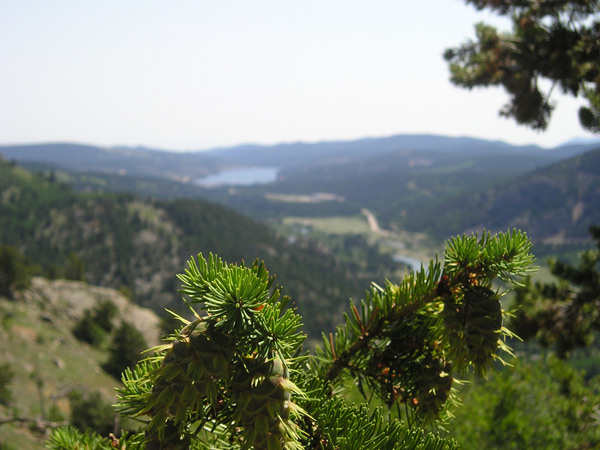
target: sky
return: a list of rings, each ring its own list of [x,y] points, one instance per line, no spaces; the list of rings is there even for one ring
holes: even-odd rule
[[[557,106],[548,129],[544,133],[531,130],[497,115],[508,96],[499,88],[466,90],[451,85],[443,51],[474,37],[474,24],[482,20],[508,30],[509,24],[504,19],[478,11],[458,0],[0,0],[0,145],[49,142],[72,142],[103,146],[144,146],[178,151],[204,149],[250,143],[269,145],[286,142],[345,140],[413,133],[465,136],[552,147],[576,137],[591,137],[578,124],[577,110],[582,101],[552,93]]]

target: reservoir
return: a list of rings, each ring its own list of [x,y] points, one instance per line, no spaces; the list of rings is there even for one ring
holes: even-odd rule
[[[215,174],[205,177],[196,179],[194,183],[206,187],[211,187],[227,185],[247,186],[257,184],[267,184],[276,181],[278,172],[278,168],[272,167],[251,167],[249,168],[241,168],[227,169]]]

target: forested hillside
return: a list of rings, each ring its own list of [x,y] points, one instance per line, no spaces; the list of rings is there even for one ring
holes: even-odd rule
[[[51,276],[68,276],[72,278],[84,278],[90,283],[104,286],[119,287],[130,292],[135,302],[159,311],[172,306],[177,297],[178,284],[175,274],[181,271],[191,254],[215,252],[228,261],[252,263],[257,258],[264,260],[269,268],[279,275],[278,281],[292,297],[305,317],[311,317],[306,330],[318,336],[317,331],[331,329],[332,319],[351,297],[360,296],[367,283],[349,267],[345,267],[310,244],[292,245],[265,226],[220,206],[197,200],[147,201],[130,194],[100,193],[78,193],[46,176],[31,173],[7,162],[0,162],[0,244],[15,246],[40,267],[41,273]]]
[[[423,230],[439,236],[484,228],[494,230],[516,227],[527,230],[537,244],[580,244],[590,241],[588,230],[590,225],[600,223],[600,148],[525,174],[519,177],[496,184],[482,190],[426,203],[405,217],[398,215],[393,219],[401,225],[410,229]],[[437,220],[426,220],[434,215]]]
[[[140,148],[105,148],[89,145],[65,143],[53,143],[51,144],[42,144],[7,146],[0,146],[0,153],[7,159],[22,162],[42,162],[73,171],[89,171],[92,167],[95,172],[110,174],[126,174],[136,176],[154,176],[181,181],[195,178],[216,171],[219,165],[213,158],[205,154],[195,153],[176,153],[165,151]]]
[[[528,230],[540,256],[580,250],[589,242],[588,226],[600,221],[600,207],[593,200],[598,188],[597,152],[593,144],[565,146],[547,150],[532,146],[517,147],[503,143],[464,138],[407,135],[345,142],[283,144],[270,147],[248,145],[205,152],[179,154],[147,149],[111,149],[63,144],[1,147],[0,151],[35,170],[42,170],[50,177],[71,185],[76,190],[90,193],[103,191],[130,192],[146,198],[168,200],[178,198],[203,199],[218,203],[252,217],[257,221],[280,225],[289,217],[357,217],[365,207],[374,213],[382,228],[395,231],[426,232],[431,241],[438,244],[451,235],[479,229],[505,230],[515,226]],[[191,182],[197,175],[235,166],[270,165],[280,167],[280,177],[270,184],[243,187],[221,186],[205,188]],[[325,193],[335,200],[311,201],[314,193]],[[132,244],[128,239],[121,247],[126,254]],[[232,251],[235,258],[249,253]]]

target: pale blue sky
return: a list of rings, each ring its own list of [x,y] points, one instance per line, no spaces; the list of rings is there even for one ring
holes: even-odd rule
[[[496,20],[457,0],[39,0],[0,0],[0,144],[66,141],[106,146],[140,145],[177,150],[191,150],[253,142],[263,144],[298,141],[341,140],[406,133],[427,133],[485,138],[553,146],[576,136],[588,136],[579,126],[576,113],[579,101],[553,94],[558,106],[547,133],[537,133],[498,116],[497,112],[507,98],[500,89],[466,91],[451,85],[442,53],[446,47],[456,46],[472,36],[475,22]]]

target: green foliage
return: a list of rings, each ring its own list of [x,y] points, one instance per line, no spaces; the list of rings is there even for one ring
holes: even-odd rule
[[[77,450],[81,449],[108,450],[114,450],[115,446],[113,445],[116,441],[109,438],[103,438],[96,434],[82,432],[76,428],[70,426],[66,427],[61,427],[53,430],[49,438],[46,443],[49,450]]]
[[[301,306],[303,314],[313,316],[317,319],[306,327],[316,340],[322,330],[332,326],[334,313],[349,297],[360,295],[364,281],[314,245],[293,246],[265,225],[217,205],[200,200],[183,200],[163,201],[143,200],[128,194],[100,193],[77,193],[45,176],[28,172],[19,167],[0,161],[0,245],[15,245],[26,255],[37,262],[51,278],[69,277],[81,280],[83,273],[90,284],[119,288],[128,287],[133,301],[162,314],[165,307],[185,313],[176,293],[179,286],[174,275],[189,257],[191,248],[205,253],[214,252],[229,261],[252,261],[261,255],[270,268],[277,271],[280,282],[285,283],[287,291]],[[332,313],[324,312],[321,306],[322,295],[328,297],[332,305]],[[65,274],[67,259],[73,270],[69,269],[70,275]]]
[[[476,381],[465,385],[460,394],[466,407],[458,408],[454,411],[455,416],[449,428],[451,436],[457,439],[463,449],[517,450],[526,449],[552,450],[557,449],[591,449],[600,447],[600,427],[598,423],[597,408],[600,401],[597,379],[585,384],[581,374],[562,361],[552,357],[540,362],[514,361],[514,368],[493,374],[486,382]]]
[[[81,341],[97,347],[101,345],[105,341],[106,333],[99,324],[97,324],[91,312],[88,309],[84,314],[80,320],[74,326],[72,331],[74,336]]]
[[[344,368],[361,389],[364,384],[380,396],[390,408],[400,402],[406,406],[406,419],[413,419],[422,424],[430,423],[445,411],[443,406],[450,397],[453,377],[463,375],[470,369],[483,376],[497,358],[496,349],[508,350],[502,339],[512,334],[502,324],[502,314],[499,300],[501,293],[492,290],[492,282],[496,277],[511,283],[513,277],[526,275],[533,260],[529,252],[531,244],[523,233],[513,232],[492,237],[487,232],[480,238],[474,235],[455,238],[447,243],[444,268],[437,262],[431,262],[429,267],[407,277],[398,286],[388,282],[384,288],[373,286],[358,309],[354,304],[344,326],[338,328],[335,339],[324,337],[324,348],[317,353],[317,360],[329,362],[320,372],[325,379],[336,380]]]
[[[122,439],[120,445],[130,448],[233,448],[262,450],[311,448],[332,449],[455,449],[456,443],[426,432],[423,427],[439,423],[446,417],[456,377],[472,372],[484,375],[498,358],[497,349],[509,350],[502,340],[511,333],[503,327],[499,298],[503,293],[491,287],[495,278],[510,283],[531,271],[530,241],[517,231],[495,235],[463,236],[448,242],[443,269],[440,263],[433,260],[427,268],[409,275],[399,284],[386,283],[385,287],[372,286],[359,306],[351,303],[350,312],[334,334],[324,335],[324,346],[311,355],[303,352],[300,316],[294,310],[289,298],[283,295],[262,262],[251,266],[227,264],[214,255],[189,260],[188,269],[178,277],[195,318],[192,322],[180,317],[184,327],[168,337],[166,344],[153,349],[149,357],[123,372],[123,388],[118,390],[118,410],[122,415],[143,421],[139,431]],[[351,379],[359,390],[398,412],[397,418],[380,408],[370,408],[368,398],[360,405],[346,404],[343,394]],[[72,449],[69,439],[81,442],[82,436],[67,430],[63,436],[53,433],[53,448]]]
[[[93,314],[95,323],[106,332],[110,332],[113,327],[113,320],[117,314],[118,310],[117,306],[113,303],[109,301],[103,301],[96,306]]]
[[[25,289],[30,283],[30,279],[33,271],[31,266],[26,259],[18,249],[10,246],[0,245],[0,295],[8,298],[12,298],[13,292]]]
[[[12,390],[10,389],[10,385],[13,381],[14,373],[9,363],[0,364],[0,405],[8,406],[13,400]]]
[[[118,379],[124,370],[135,365],[142,357],[141,353],[146,349],[147,345],[143,336],[136,328],[125,322],[123,322],[119,328],[114,332],[109,350],[109,360],[103,365],[103,369],[108,373]]]
[[[115,304],[109,301],[103,301],[92,310],[86,310],[83,316],[75,325],[73,329],[73,333],[76,338],[91,345],[98,347],[106,340],[107,333],[111,332],[113,325],[112,321],[118,310]]]
[[[99,434],[105,436],[114,431],[115,423],[115,413],[110,402],[106,401],[99,392],[83,393],[78,391],[74,391],[69,394],[69,399],[71,407],[71,425],[83,432],[94,432]]]
[[[557,355],[562,358],[567,357],[572,350],[592,343],[594,332],[600,331],[600,227],[592,226],[590,231],[598,246],[580,253],[578,266],[558,261],[551,261],[551,272],[560,281],[543,284],[538,282],[534,285],[530,283],[516,292],[515,303],[516,312],[512,325],[518,334],[525,339],[535,339],[545,346],[554,346]]]
[[[479,86],[503,86],[510,96],[510,101],[501,111],[502,115],[513,118],[519,123],[528,125],[535,129],[546,129],[553,107],[550,101],[550,92],[544,95],[539,86],[539,79],[546,79],[559,86],[565,94],[584,97],[590,103],[580,109],[579,115],[582,126],[595,133],[600,132],[600,22],[598,18],[600,7],[596,0],[537,2],[510,0],[466,0],[478,9],[489,9],[499,14],[512,18],[513,28],[512,33],[499,33],[494,27],[480,23],[476,27],[476,41],[464,44],[460,47],[447,50],[444,56],[450,62],[451,82],[469,89]]]
[[[65,279],[79,281],[85,281],[85,275],[84,264],[83,260],[79,257],[73,252],[70,252],[67,256],[66,261],[64,267],[64,275]]]

